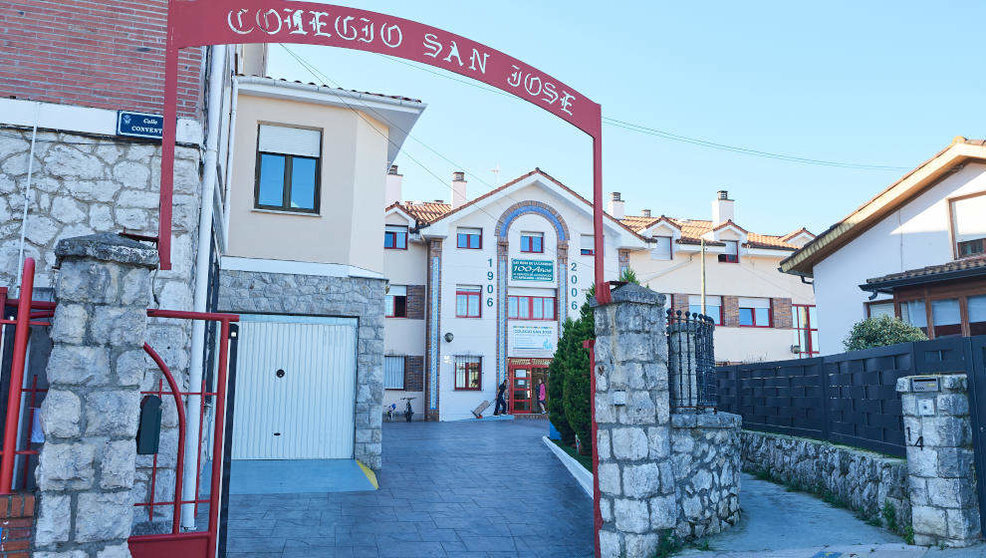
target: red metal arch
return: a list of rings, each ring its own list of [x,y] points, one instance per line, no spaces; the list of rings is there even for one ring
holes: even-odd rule
[[[395,16],[347,7],[316,3],[274,0],[169,0],[162,167],[160,196],[159,247],[161,269],[171,269],[170,247],[171,243],[174,148],[177,120],[177,89],[178,53],[180,48],[222,44],[277,43],[311,44],[374,52],[411,60],[448,70],[485,83],[532,103],[564,120],[593,138],[593,167],[595,279],[597,299],[607,302],[610,294],[603,277],[603,251],[601,148],[601,109],[599,105],[559,80],[496,49],[447,31]]]

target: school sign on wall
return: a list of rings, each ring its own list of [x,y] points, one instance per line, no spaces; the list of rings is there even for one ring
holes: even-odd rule
[[[511,260],[511,280],[536,281],[545,281],[550,282],[554,281],[554,266],[552,261],[533,260],[521,259]]]

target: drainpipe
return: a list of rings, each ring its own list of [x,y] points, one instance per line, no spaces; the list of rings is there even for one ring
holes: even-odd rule
[[[35,150],[37,130],[40,118],[41,103],[37,101],[35,109],[35,116],[29,153],[27,177],[24,192],[21,230],[19,240],[18,269],[16,277],[17,278],[19,291],[21,286],[22,272],[24,264],[24,258],[26,237],[27,223],[29,215],[30,197],[32,183],[33,165]],[[20,292],[19,297],[24,298],[23,292]]]
[[[193,311],[205,312],[207,304],[214,198],[217,176],[218,138],[221,120],[221,108],[225,71],[226,47],[221,45],[211,46],[209,61],[207,120],[207,133],[205,146],[204,169],[201,190],[201,203],[194,277]],[[188,395],[187,399],[186,426],[185,439],[191,441],[185,445],[185,462],[182,497],[183,501],[195,500],[195,490],[198,473],[196,466],[200,449],[197,443],[202,403],[202,395]],[[193,320],[188,390],[195,392],[200,391],[203,374],[205,322],[201,320]],[[184,530],[195,529],[195,504],[184,504],[182,511],[182,526]],[[223,420],[219,416],[214,420]],[[223,385],[216,389],[224,389]],[[216,460],[221,456],[213,456]]]
[[[223,239],[223,246],[228,246],[230,213],[231,209],[230,198],[232,194],[231,189],[231,183],[233,171],[233,161],[236,133],[235,135],[237,112],[239,81],[237,77],[233,75],[232,82],[231,107],[230,126],[227,152],[226,171],[224,185],[226,189],[224,200]]]

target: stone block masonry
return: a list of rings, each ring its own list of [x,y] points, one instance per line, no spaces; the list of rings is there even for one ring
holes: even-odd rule
[[[39,130],[35,144],[25,248],[25,255],[37,259],[36,293],[43,293],[55,285],[56,246],[61,239],[92,234],[127,231],[148,235],[157,235],[160,173],[160,146],[146,141]],[[152,283],[153,297],[147,307],[191,311],[200,187],[200,150],[188,145],[176,148],[172,270],[155,272]],[[32,131],[0,125],[0,285],[16,285],[21,225]],[[186,391],[191,327],[188,321],[151,319],[145,337],[168,364],[182,389]],[[174,450],[177,446],[177,418],[171,398],[163,397],[162,451],[156,488],[158,495],[173,494]],[[152,456],[138,458],[137,485],[141,501],[149,500]],[[142,391],[157,389],[161,375],[153,369],[143,378]],[[170,507],[155,507],[155,517],[170,517]]]
[[[911,524],[911,507],[906,461],[857,448],[838,445],[823,441],[755,431],[743,431],[741,435],[742,445],[742,466],[745,471],[791,487],[821,495],[869,518],[879,518],[884,526],[903,535]],[[888,505],[894,510],[890,518],[884,510]]]
[[[359,322],[357,342],[356,415],[355,419],[356,433],[355,458],[377,472],[381,469],[384,347],[384,304],[386,280],[354,277],[334,277],[223,270],[220,274],[220,291],[219,310],[223,312],[323,316],[356,317]]]
[[[133,519],[137,429],[141,384],[148,368],[142,349],[147,329],[146,309],[151,303],[151,272],[158,264],[156,249],[110,233],[62,240],[55,249],[60,267],[56,284],[57,307],[52,324],[53,347],[47,368],[49,391],[40,411],[44,440],[36,473],[39,509],[34,532],[35,557],[129,556],[127,545]]]
[[[598,480],[603,524],[598,535],[602,557],[651,557],[663,539],[676,533],[685,540],[718,532],[739,518],[739,417],[728,413],[671,415],[664,296],[632,283],[613,290],[611,304],[594,306],[595,330],[595,417],[597,422]]]
[[[935,376],[911,376],[898,379],[897,390],[902,396],[908,476],[912,508],[912,522],[916,544],[962,547],[975,544],[980,538],[980,512],[977,498],[976,475],[972,444],[972,427],[967,389],[967,377],[963,374]]]

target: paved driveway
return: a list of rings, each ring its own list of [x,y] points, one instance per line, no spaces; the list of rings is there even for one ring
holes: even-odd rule
[[[537,420],[510,421],[437,423],[389,423],[384,425],[383,470],[379,477],[380,489],[373,492],[319,494],[235,495],[230,498],[228,549],[229,558],[269,556],[422,558],[427,557],[579,557],[592,555],[592,502],[540,440],[547,423]]]

